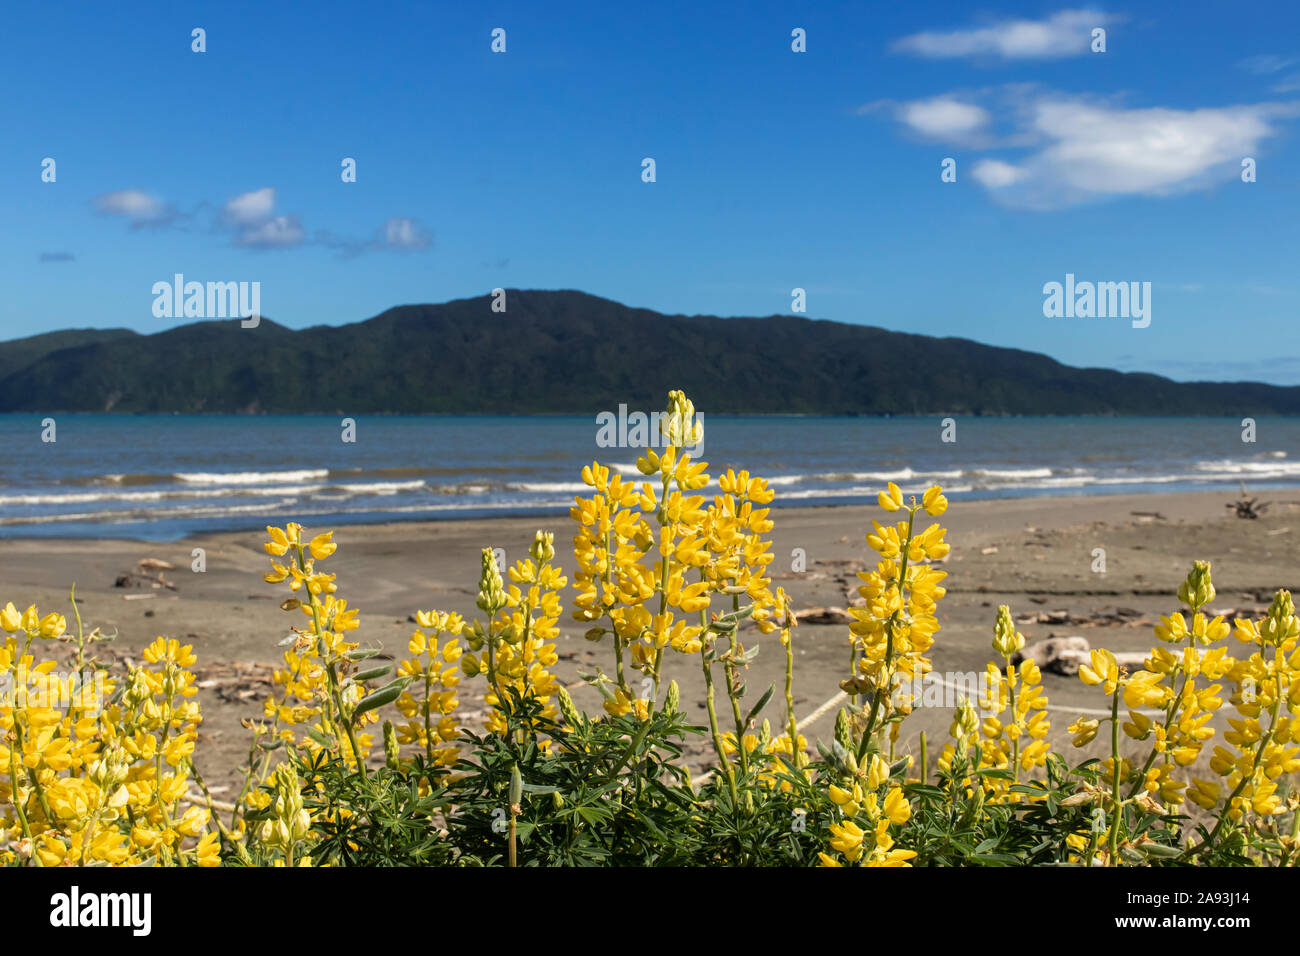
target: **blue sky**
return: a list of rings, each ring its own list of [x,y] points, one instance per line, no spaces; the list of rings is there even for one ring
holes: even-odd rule
[[[732,315],[790,313],[792,288],[807,290],[807,315],[1044,352],[1067,363],[1157,371],[1174,377],[1300,382],[1300,220],[1300,7],[1290,2],[1177,3],[1108,6],[1036,4],[568,4],[266,3],[9,5],[0,17],[0,217],[0,338],[75,326],[124,326],[150,333],[178,323],[152,315],[152,285],[179,272],[194,281],[260,281],[263,314],[292,327],[360,321],[393,305],[483,295],[494,287],[575,288],[659,311]],[[1077,280],[1151,282],[1151,326],[1135,330],[1125,318],[1044,318],[1044,283]],[[357,183],[340,181],[342,158],[357,159]],[[1241,158],[1256,160],[1257,182],[1241,182]],[[957,182],[941,183],[941,161],[957,160]],[[206,53],[191,51],[192,28],[206,30]],[[495,27],[506,29],[506,53],[490,51]],[[656,182],[642,182],[642,158],[655,158]],[[56,182],[41,182],[43,158],[56,160]],[[792,52],[792,29],[805,29],[807,52]],[[1093,26],[1105,29],[1105,53],[1091,51]]]

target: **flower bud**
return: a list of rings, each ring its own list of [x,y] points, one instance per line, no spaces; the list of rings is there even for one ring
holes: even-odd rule
[[[1211,582],[1210,563],[1203,561],[1196,561],[1191,571],[1184,582],[1179,586],[1178,593],[1179,599],[1195,611],[1208,604],[1214,599],[1216,592]]]
[[[554,557],[554,533],[539,531],[536,532],[534,541],[530,549],[530,555],[536,563],[540,565],[550,562]]]
[[[837,714],[834,727],[834,740],[847,752],[851,752],[854,748],[851,733],[849,713],[845,708],[841,708]]]
[[[671,680],[666,694],[665,703],[665,713],[674,713],[679,709],[680,697],[680,688],[676,681]]]
[[[479,609],[487,613],[492,613],[505,605],[505,597],[501,575],[498,567],[494,550],[490,548],[482,548],[480,587],[476,603]]]
[[[994,630],[993,649],[1009,660],[1013,654],[1024,647],[1025,639],[1023,635],[1016,632],[1008,605],[1000,605],[998,611]]]
[[[518,806],[522,797],[522,778],[517,763],[511,765],[512,766],[509,790],[509,801],[512,807]]]
[[[383,726],[383,742],[387,766],[391,769],[397,769],[400,758],[400,749],[394,725],[390,720],[385,720]]]
[[[1291,593],[1283,588],[1276,592],[1265,618],[1261,623],[1259,628],[1260,636],[1265,643],[1278,645],[1300,634],[1300,621],[1295,616],[1295,610]]]
[[[581,715],[566,687],[560,687],[557,695],[562,716],[569,725],[576,728],[581,725]]]

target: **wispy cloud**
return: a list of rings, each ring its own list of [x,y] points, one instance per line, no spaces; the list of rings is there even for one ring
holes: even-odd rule
[[[301,245],[305,238],[305,232],[297,216],[283,215],[273,217],[241,230],[234,240],[234,244],[241,247],[260,248],[283,248]]]
[[[232,246],[252,250],[271,250],[316,245],[335,250],[348,257],[371,252],[416,251],[432,246],[432,232],[415,218],[394,216],[381,225],[370,239],[356,239],[339,236],[327,229],[317,229],[310,239],[299,214],[276,212],[277,192],[273,187],[262,187],[230,197],[208,216],[211,232],[229,235]],[[194,214],[181,214],[174,203],[168,203],[138,189],[127,189],[106,194],[95,199],[92,204],[101,214],[122,216],[129,219],[133,228],[172,226]],[[200,203],[198,210],[210,208],[207,203]]]
[[[1261,54],[1246,58],[1238,63],[1239,67],[1257,75],[1265,75],[1278,72],[1300,62],[1300,57],[1269,54]]]
[[[325,230],[318,231],[314,240],[317,244],[333,249],[348,258],[371,252],[394,251],[417,251],[429,248],[433,245],[433,233],[417,220],[409,217],[393,217],[383,224],[369,240],[360,240],[337,236]]]
[[[1044,20],[1010,19],[996,21],[984,26],[948,31],[925,31],[902,38],[893,44],[895,50],[934,59],[953,58],[997,59],[1004,60],[1053,59],[1075,56],[1090,52],[1093,29],[1118,22],[1119,18],[1098,9],[1061,10]]]
[[[1300,56],[1292,55],[1260,54],[1243,59],[1239,62],[1238,67],[1258,76],[1269,77],[1300,64]],[[1282,94],[1300,91],[1300,71],[1296,71],[1285,77],[1279,78],[1270,86],[1273,92]]]
[[[121,216],[130,220],[132,228],[156,227],[161,228],[173,225],[183,218],[174,203],[168,203],[138,189],[125,189],[104,194],[92,200],[92,205],[100,214]]]
[[[43,263],[59,263],[75,261],[75,255],[69,252],[61,251],[56,252],[42,252],[39,256],[39,261]]]

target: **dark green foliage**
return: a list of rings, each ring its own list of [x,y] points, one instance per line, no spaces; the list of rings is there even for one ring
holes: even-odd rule
[[[506,861],[511,770],[517,763],[524,786],[517,820],[518,864],[524,866],[587,865],[647,866],[691,864],[697,808],[683,770],[668,762],[680,756],[680,741],[701,729],[688,727],[682,714],[659,712],[643,723],[631,715],[599,721],[585,720],[570,732],[541,717],[536,701],[515,696],[509,720],[512,730],[504,736],[467,736],[474,761],[462,761],[456,769],[468,774],[456,784],[457,807],[447,820],[451,839],[466,865],[499,865]],[[530,724],[552,739],[546,754],[534,734],[517,730]]]
[[[954,338],[932,338],[870,327],[776,315],[763,318],[668,316],[576,292],[509,290],[506,313],[493,313],[487,296],[435,305],[400,306],[359,324],[292,331],[265,319],[255,329],[243,329],[237,320],[195,323],[144,337],[124,330],[59,332],[0,346],[0,411],[265,412],[588,414],[626,402],[631,408],[658,409],[667,390],[681,388],[713,413],[830,414],[950,414],[1300,415],[1300,388],[1248,383],[1177,383],[1155,375],[1068,367],[1042,355]]]

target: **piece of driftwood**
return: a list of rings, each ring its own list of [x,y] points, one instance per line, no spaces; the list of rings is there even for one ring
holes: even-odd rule
[[[136,567],[133,571],[120,574],[115,581],[115,587],[122,588],[141,587],[148,586],[156,589],[164,587],[173,591],[177,590],[177,586],[164,576],[163,571],[174,570],[174,566],[167,562],[152,558],[146,558],[138,561]]]
[[[817,606],[802,609],[796,612],[796,617],[801,623],[816,624],[851,624],[855,620],[846,609],[835,606]]]
[[[1247,519],[1257,519],[1269,506],[1272,502],[1260,502],[1254,497],[1248,497],[1244,484],[1242,483],[1240,496],[1235,501],[1227,503],[1225,507],[1231,510],[1235,510],[1236,517]]]
[[[1079,635],[1071,635],[1047,639],[1028,646],[1013,655],[1012,662],[1017,664],[1026,659],[1034,661],[1040,669],[1068,676],[1077,675],[1080,665],[1090,663],[1090,645],[1086,637]],[[1113,652],[1118,666],[1140,667],[1148,655],[1144,652]]]

